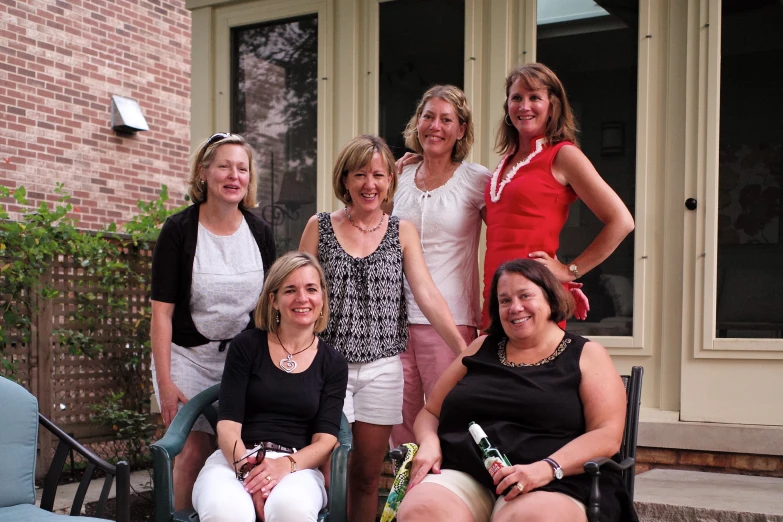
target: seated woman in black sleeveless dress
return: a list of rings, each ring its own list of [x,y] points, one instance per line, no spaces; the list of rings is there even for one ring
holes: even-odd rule
[[[503,521],[585,521],[590,479],[582,470],[584,462],[597,457],[609,457],[617,453],[621,443],[625,413],[625,391],[619,375],[604,346],[564,331],[556,324],[572,315],[573,300],[544,265],[534,260],[520,259],[501,264],[492,281],[489,307],[490,319],[488,334],[477,339],[442,375],[413,427],[419,449],[412,463],[410,487],[398,511],[398,521],[498,522]],[[606,469],[601,475],[602,521],[637,521],[633,506],[619,474]],[[492,476],[485,468],[481,454],[467,427],[472,420],[482,427],[491,443],[507,456],[512,466],[499,468]]]

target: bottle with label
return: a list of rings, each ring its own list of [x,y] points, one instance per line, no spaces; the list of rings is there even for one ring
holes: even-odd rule
[[[483,429],[474,422],[469,423],[469,431],[474,440],[481,450],[485,468],[487,469],[490,475],[494,475],[496,471],[503,467],[511,466],[507,457],[496,448],[491,445]]]

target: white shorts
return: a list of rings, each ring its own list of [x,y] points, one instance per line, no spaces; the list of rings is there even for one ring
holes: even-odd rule
[[[236,479],[235,472],[219,448],[208,458],[195,483],[192,495],[193,506],[202,522],[229,520],[239,522],[256,522],[256,514],[251,495],[246,492],[242,483]],[[327,497],[324,485],[324,477],[320,471],[311,469],[303,469],[294,473],[286,475],[272,490],[264,505],[265,522],[289,521],[316,522],[319,511],[326,505]],[[286,458],[284,453],[268,451],[265,458]]]
[[[400,424],[402,420],[403,390],[404,386],[403,369],[399,354],[367,363],[348,363],[348,381],[343,411],[349,422],[358,421],[378,425],[389,425]]]
[[[441,485],[458,496],[469,508],[476,522],[489,522],[498,510],[506,504],[506,499],[501,495],[496,500],[494,494],[469,475],[460,471],[448,469],[443,469],[440,474],[429,474],[421,481]],[[557,495],[561,495],[573,502],[586,514],[586,506],[578,500],[564,493],[552,492]]]
[[[213,341],[207,344],[191,348],[183,348],[171,342],[171,379],[179,388],[185,396],[189,400],[202,391],[221,382],[227,351],[219,352],[219,341]],[[192,430],[215,434],[205,417],[201,415],[196,421]],[[152,362],[152,378],[156,399],[160,405],[160,397],[157,382],[155,366],[153,357]],[[185,404],[179,403],[178,410],[182,408]],[[214,405],[217,407],[217,400]]]

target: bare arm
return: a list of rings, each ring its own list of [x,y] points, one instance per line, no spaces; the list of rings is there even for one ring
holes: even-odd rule
[[[151,300],[151,323],[150,327],[151,347],[154,360],[157,381],[160,398],[160,408],[165,427],[168,427],[178,410],[178,402],[186,403],[187,399],[181,391],[173,382],[171,378],[171,359],[172,321],[175,304],[155,300]]]
[[[423,256],[419,237],[414,225],[401,219],[400,224],[400,240],[403,251],[403,269],[417,304],[436,331],[448,345],[457,356],[466,348],[464,340],[457,329],[447,304],[435,285],[430,274]]]
[[[319,237],[318,226],[318,217],[314,214],[308,221],[300,239],[299,250],[303,252],[309,253],[317,258],[318,256],[318,241]]]
[[[466,369],[461,360],[466,356],[475,354],[484,342],[486,336],[482,336],[472,342],[470,346],[453,361],[437,381],[427,402],[416,418],[414,425],[414,434],[419,447],[412,463],[409,486],[412,487],[419,483],[430,472],[439,473],[442,456],[437,431],[439,424],[439,418],[443,400],[451,390],[466,374]]]
[[[622,241],[634,228],[634,220],[626,206],[615,192],[601,177],[586,156],[576,146],[564,146],[558,152],[553,162],[552,171],[556,179],[562,183],[570,185],[578,196],[605,226],[590,244],[573,262],[578,268],[581,276],[597,266],[613,253]],[[538,259],[548,267],[562,283],[576,279],[566,266],[542,252],[534,252],[529,255]]]

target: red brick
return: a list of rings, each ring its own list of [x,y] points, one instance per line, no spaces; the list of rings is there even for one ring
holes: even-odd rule
[[[672,465],[677,463],[678,458],[676,450],[653,448],[638,448],[637,453],[637,461],[642,463],[661,464],[668,464]]]
[[[731,467],[739,470],[754,471],[783,471],[783,457],[775,456],[753,455],[733,455],[731,458]]]

